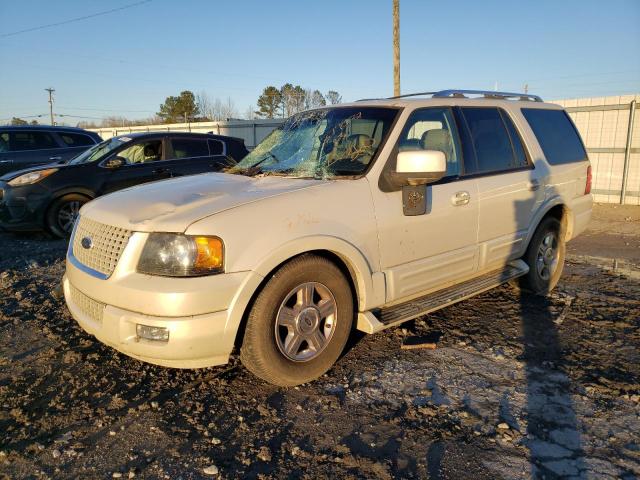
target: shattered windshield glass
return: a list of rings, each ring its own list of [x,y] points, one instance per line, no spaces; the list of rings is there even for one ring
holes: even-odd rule
[[[228,172],[246,175],[278,175],[294,177],[333,178],[360,174],[364,172],[380,148],[399,110],[392,108],[362,107],[340,107],[315,110],[300,113],[289,118],[283,126],[270,133],[254,150]]]

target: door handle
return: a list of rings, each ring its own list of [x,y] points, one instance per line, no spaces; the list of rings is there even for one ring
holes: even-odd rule
[[[157,175],[169,173],[169,169],[165,168],[157,168],[153,170],[152,169],[152,173]]]
[[[49,157],[49,160],[52,161],[58,161],[62,160],[62,157],[60,156],[52,156],[54,157]]]
[[[9,159],[5,160],[0,160],[0,163],[13,163],[13,160],[12,159]]]
[[[540,184],[539,180],[532,180],[528,183],[528,187],[530,191],[535,191],[539,189],[540,188]]]
[[[460,192],[456,192],[452,197],[451,201],[454,206],[458,206],[465,205],[469,203],[471,197],[468,191],[461,191]]]

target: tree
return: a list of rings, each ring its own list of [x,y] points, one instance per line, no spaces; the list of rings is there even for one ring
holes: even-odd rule
[[[11,121],[11,125],[27,125],[28,123],[28,122],[22,119],[17,117],[13,117]]]
[[[337,91],[331,90],[327,92],[326,97],[328,103],[334,105],[334,104],[338,104],[342,102],[342,97]]]
[[[31,121],[30,124],[31,125],[37,125],[39,124],[37,120],[36,121],[35,119]]]
[[[259,116],[271,119],[275,117],[282,102],[282,95],[279,89],[273,86],[268,86],[263,91],[262,95],[258,98],[257,103],[258,109],[255,113]]]
[[[172,96],[167,97],[164,103],[160,106],[160,110],[157,115],[162,118],[165,123],[174,123],[193,120],[201,113],[195,99],[193,92],[186,90],[188,91],[182,91],[178,97]]]
[[[311,89],[305,91],[305,103],[304,108],[308,109],[321,107],[326,105],[326,100],[320,91],[316,90],[309,90]]]
[[[305,109],[305,102],[306,92],[300,85],[294,86],[290,83],[287,83],[281,87],[280,91],[282,98],[282,103],[283,117],[288,117]]]

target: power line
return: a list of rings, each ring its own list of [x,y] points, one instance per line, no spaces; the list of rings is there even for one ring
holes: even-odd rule
[[[3,38],[20,34],[67,24],[84,20],[112,13],[154,1],[152,0],[144,0],[108,10],[66,20],[58,22],[42,25],[8,33],[0,34],[0,38]]]

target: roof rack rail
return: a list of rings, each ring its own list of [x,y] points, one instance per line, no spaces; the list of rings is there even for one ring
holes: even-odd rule
[[[505,100],[512,99],[517,99],[523,101],[543,102],[543,99],[539,96],[526,93],[519,93],[479,90],[470,90],[449,89],[436,92],[424,92],[405,94],[397,96],[388,97],[385,99],[399,99],[417,96],[432,96],[432,98],[468,98],[468,95],[479,95],[491,99],[501,99]],[[357,101],[379,100],[383,100],[380,98],[372,98],[368,99],[361,99]]]
[[[467,98],[467,95],[480,95],[486,98],[497,99],[517,99],[525,101],[543,102],[542,98],[539,96],[526,93],[519,93],[481,90],[464,90],[451,89],[439,91],[433,94],[433,98],[443,98],[448,97],[463,98]]]

